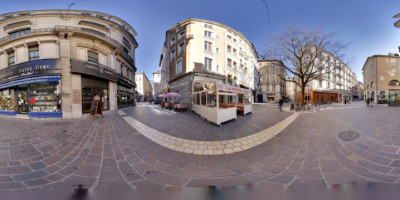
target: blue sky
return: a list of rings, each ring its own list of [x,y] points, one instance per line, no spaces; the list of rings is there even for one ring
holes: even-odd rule
[[[152,73],[159,69],[158,63],[166,31],[175,24],[187,18],[197,18],[215,21],[229,26],[242,32],[248,40],[254,43],[257,50],[260,54],[267,44],[270,34],[278,33],[290,25],[297,26],[304,26],[310,28],[322,28],[328,32],[337,31],[337,39],[350,44],[345,53],[350,59],[349,65],[357,75],[359,80],[363,80],[361,70],[366,58],[372,55],[385,55],[389,52],[398,52],[397,48],[400,44],[400,29],[396,29],[393,25],[396,20],[392,17],[400,12],[400,0],[392,0],[379,1],[367,0],[337,0],[333,1],[321,0],[267,0],[270,12],[270,24],[268,20],[267,8],[262,0],[131,0],[127,1],[117,0],[83,0],[73,5],[70,9],[94,10],[114,15],[127,21],[138,33],[137,39],[139,46],[136,51],[136,65],[139,72],[144,70],[149,79],[153,79]],[[25,10],[50,9],[67,9],[70,4],[77,0],[43,0],[39,1],[25,0],[15,0],[1,5],[0,13],[4,13]]]

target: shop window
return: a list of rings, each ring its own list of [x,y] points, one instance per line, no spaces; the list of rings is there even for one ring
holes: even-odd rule
[[[17,108],[16,103],[16,91],[15,93],[14,89],[3,89],[5,90],[0,90],[0,111],[16,111]]]
[[[99,63],[99,54],[96,52],[89,50],[87,52],[88,57],[88,61],[96,63]]]
[[[196,104],[199,105],[200,105],[200,93],[197,93],[196,96]]]
[[[32,45],[28,47],[29,51],[29,58],[30,62],[32,60],[38,60],[39,58],[39,49],[38,44],[34,44],[36,45]]]
[[[216,105],[216,96],[215,92],[210,92],[208,93],[207,94],[207,107],[215,107]]]
[[[203,106],[207,106],[206,105],[207,100],[206,97],[207,99],[206,92],[202,92],[201,95],[201,103]]]
[[[46,82],[36,83],[30,84],[30,108],[29,112],[61,112],[62,103],[61,94],[60,81],[55,81],[51,82]]]
[[[14,65],[15,63],[15,54],[14,50],[10,51],[8,53],[8,66]]]

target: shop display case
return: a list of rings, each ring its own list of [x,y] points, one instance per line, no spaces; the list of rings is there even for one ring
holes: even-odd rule
[[[16,111],[16,95],[14,91],[15,90],[2,90],[4,91],[0,91],[0,111],[12,112]]]
[[[35,85],[35,87],[32,87],[32,90],[30,94],[30,100],[34,99],[35,103],[30,105],[30,112],[60,112],[60,105],[59,107],[60,102],[59,95],[57,95],[57,88],[56,90],[57,85],[44,84],[42,85]]]

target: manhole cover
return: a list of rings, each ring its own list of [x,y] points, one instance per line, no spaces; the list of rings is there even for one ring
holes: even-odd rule
[[[339,133],[339,138],[340,138],[346,141],[350,141],[358,138],[359,137],[359,133],[352,131],[346,131]]]

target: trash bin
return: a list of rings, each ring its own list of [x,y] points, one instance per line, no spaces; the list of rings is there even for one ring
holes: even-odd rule
[[[294,110],[294,105],[295,104],[291,103],[290,108],[290,110]]]

